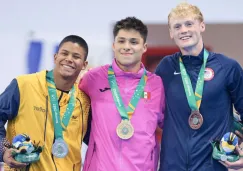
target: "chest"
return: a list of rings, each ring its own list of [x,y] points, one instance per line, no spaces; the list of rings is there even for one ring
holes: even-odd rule
[[[214,60],[207,62],[206,67],[204,74],[204,83],[202,95],[202,105],[206,103],[209,108],[211,105],[215,107],[216,104],[220,105],[220,99],[226,99],[228,98],[224,98],[229,96],[226,85],[226,78],[224,69],[215,61]],[[176,65],[171,65],[168,69],[168,73],[166,74],[164,73],[162,77],[163,77],[164,84],[166,97],[169,103],[177,103],[186,105],[187,103],[186,95],[185,90],[180,72],[179,64],[174,64]],[[193,91],[194,93],[196,87],[199,74],[201,67],[200,65],[194,66],[190,65],[185,67],[187,69],[187,73],[190,79],[192,85]]]
[[[109,126],[115,128],[120,121],[121,121],[121,117],[110,88],[107,76],[103,80],[103,81],[93,87],[93,91],[90,95],[92,106],[92,116],[96,118],[95,121],[101,123],[105,122],[109,122]],[[157,116],[160,110],[161,89],[155,88],[152,84],[149,79],[146,84],[142,93],[143,94],[139,100],[134,112],[131,117],[131,121],[135,127],[141,127],[142,124],[147,125],[148,120],[156,126],[157,120]],[[139,84],[140,79],[129,79],[122,77],[116,79],[120,96],[123,103],[126,109],[131,100],[137,88],[138,82]],[[147,97],[143,95],[145,94],[147,93]]]

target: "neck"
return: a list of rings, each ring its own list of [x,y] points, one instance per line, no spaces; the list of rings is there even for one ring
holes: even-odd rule
[[[125,72],[137,73],[140,69],[141,68],[140,65],[141,67],[140,63],[137,63],[133,65],[125,66],[121,64],[117,61],[116,62],[119,68]]]
[[[184,48],[180,48],[180,50],[182,54],[183,55],[198,56],[202,50],[203,48],[203,43],[201,42],[196,46],[188,47]]]
[[[53,73],[54,77],[54,81],[57,89],[65,91],[69,91],[72,87],[74,84],[76,80],[74,79],[67,79],[63,78],[60,74],[56,73],[58,72],[54,70]]]

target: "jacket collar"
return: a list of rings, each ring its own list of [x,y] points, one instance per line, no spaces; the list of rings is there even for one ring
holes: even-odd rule
[[[48,96],[48,90],[46,78],[46,75],[48,71],[46,70],[42,70],[44,71],[41,71],[37,73],[36,72],[36,76],[40,85],[41,85],[41,91],[42,91],[44,96]],[[77,83],[74,84],[75,88],[75,94],[77,95],[79,91],[77,85]],[[57,90],[58,95],[61,91],[59,90]]]
[[[204,48],[202,48],[202,49],[198,56],[188,55],[182,55],[180,52],[180,55],[182,59],[184,64],[190,63],[191,64],[202,64],[204,60]]]
[[[44,71],[41,71],[37,73],[36,74],[37,79],[39,83],[41,86],[41,91],[42,91],[44,96],[47,96],[48,94],[47,88],[46,77],[47,70],[42,70]]]
[[[142,63],[141,61],[141,66],[139,71],[137,73],[127,72],[124,71],[120,69],[116,62],[115,58],[112,63],[112,67],[114,71],[116,77],[122,76],[136,78],[141,78],[144,73],[145,68],[143,64]]]

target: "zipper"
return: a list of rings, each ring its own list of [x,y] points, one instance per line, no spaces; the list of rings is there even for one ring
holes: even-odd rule
[[[81,101],[79,98],[75,98],[79,101],[80,105],[80,109],[82,114],[82,129],[81,140],[81,144],[83,140],[83,136],[85,135],[83,135],[84,131],[84,122],[83,124],[84,117],[83,119],[84,115],[83,117],[84,113],[83,115],[83,109]]]
[[[57,168],[55,163],[53,154],[51,155],[52,159],[53,163],[54,163],[55,169],[57,171]]]
[[[30,170],[30,166],[32,164],[30,164],[28,165],[27,165],[25,170],[28,171]]]
[[[57,171],[57,167],[55,162],[53,154],[51,153],[52,160],[54,164],[55,168],[56,171]],[[60,111],[60,107],[59,103],[63,95],[63,93],[61,90],[61,94],[58,100],[59,111]],[[55,135],[54,133],[53,145],[55,142]]]
[[[63,91],[61,91],[61,94],[58,100],[58,105],[63,95]]]
[[[48,96],[46,96],[46,117],[45,124],[44,137],[44,143],[45,145],[46,135],[46,129],[48,114]],[[57,171],[57,169],[53,156],[52,152],[51,154],[52,160],[55,167],[55,170]],[[54,145],[54,142],[53,143]]]
[[[73,166],[73,171],[75,171],[75,163]]]
[[[46,129],[48,114],[48,96],[46,96],[46,113],[44,127],[44,143],[45,145],[46,135]]]
[[[122,144],[123,140],[119,139],[121,143],[120,144],[119,160],[119,171],[123,171],[122,168]],[[127,82],[128,79],[125,79],[125,86],[124,93],[126,97],[128,93],[128,91],[127,87],[129,87],[128,82],[127,84],[128,80]],[[127,105],[129,104],[129,100],[127,103],[126,101],[124,102],[128,104]],[[118,113],[119,115],[121,114],[119,113]]]
[[[190,143],[187,143],[187,157],[186,155],[187,159],[186,166],[186,171],[189,171],[190,169],[190,157],[189,153],[191,148],[190,147]],[[188,137],[189,141],[187,142],[191,142],[191,131],[189,127],[189,139]]]

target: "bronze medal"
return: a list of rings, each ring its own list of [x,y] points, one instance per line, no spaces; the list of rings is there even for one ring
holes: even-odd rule
[[[122,139],[128,139],[132,137],[134,133],[134,129],[130,121],[131,120],[122,120],[120,124],[118,125],[116,130],[118,137],[120,137]]]
[[[203,122],[203,118],[201,114],[200,115],[199,111],[192,111],[190,115],[188,120],[189,124],[192,129],[198,129],[202,126]]]

